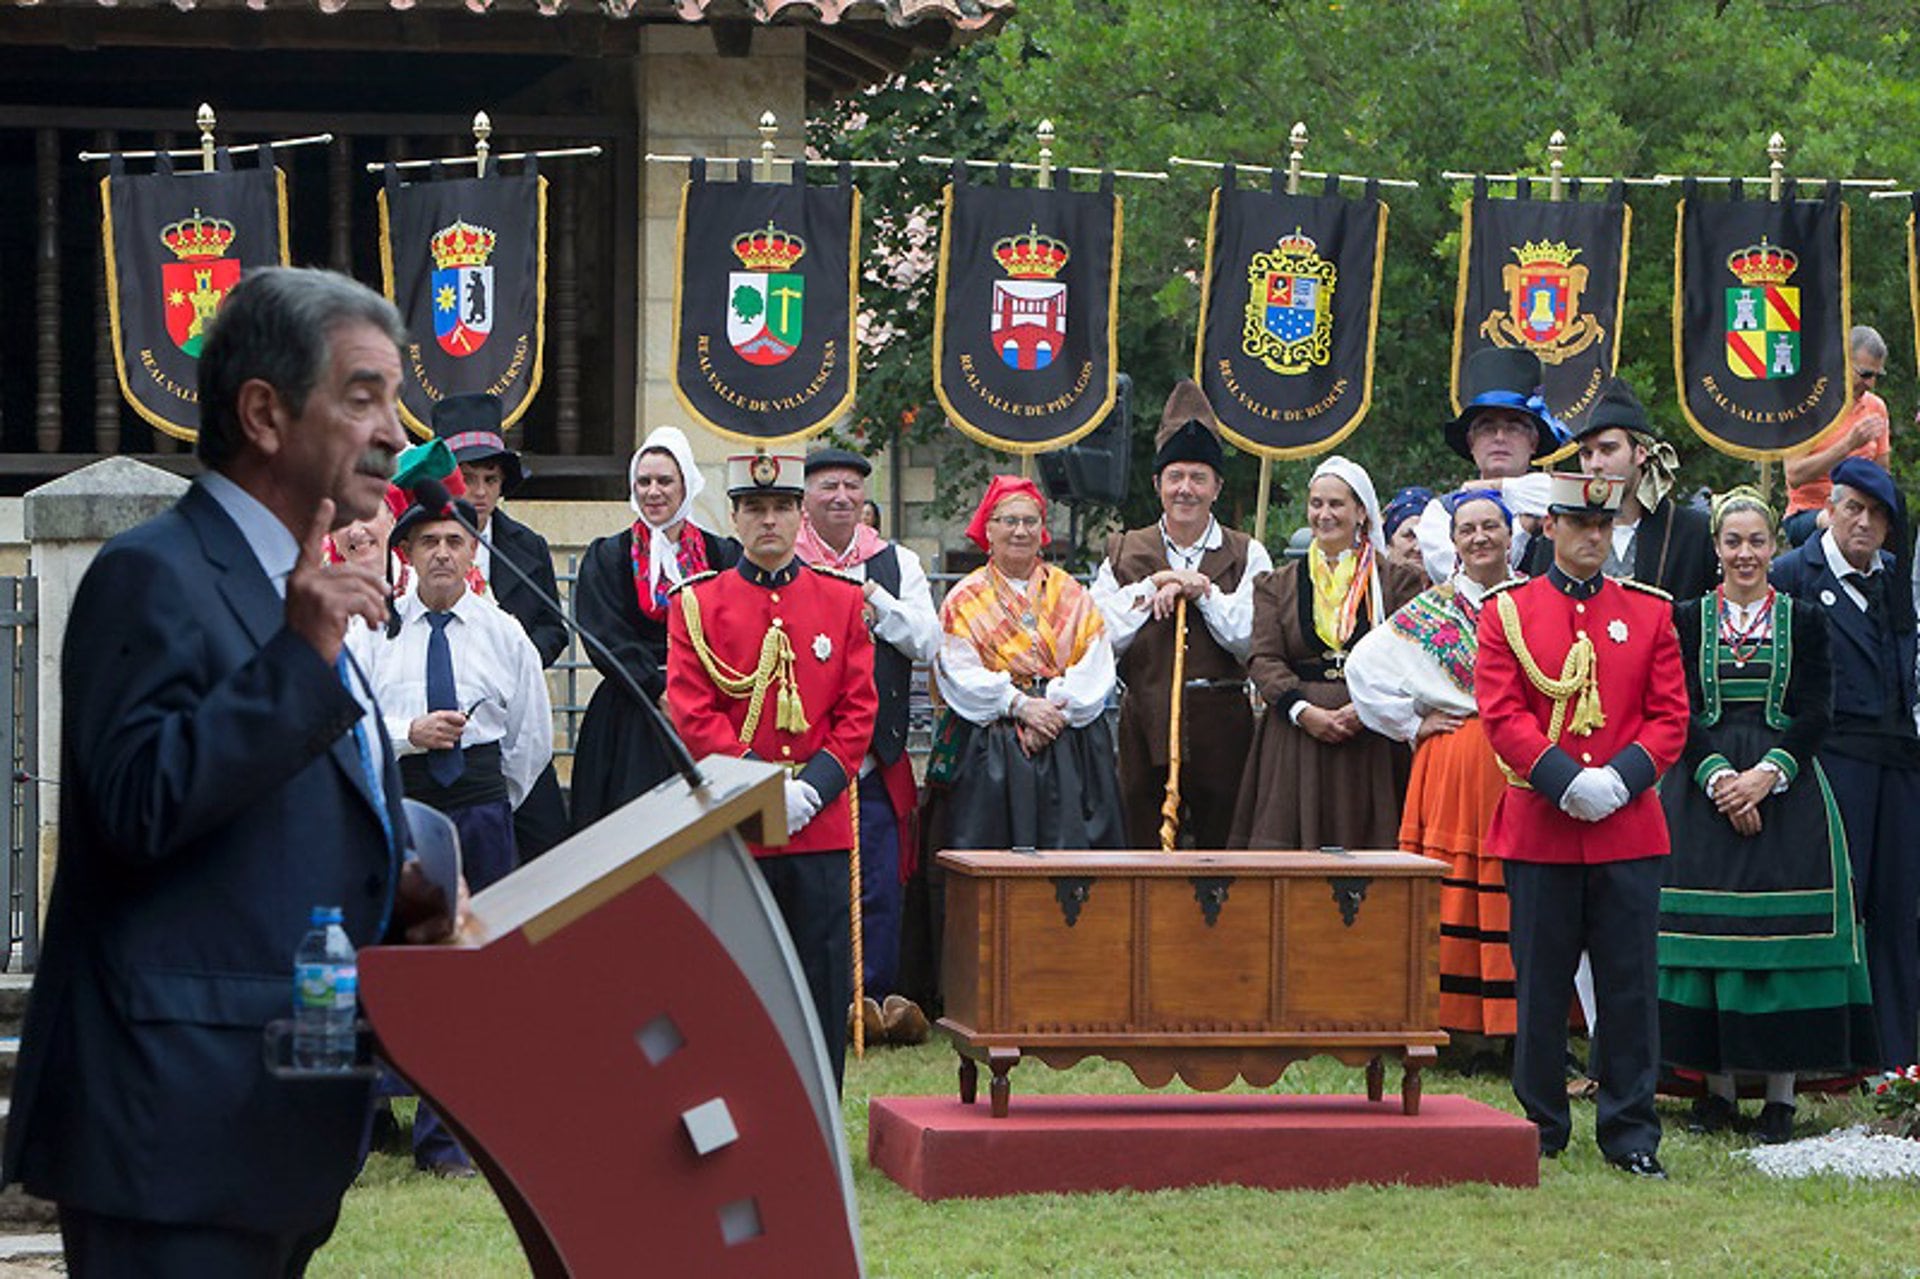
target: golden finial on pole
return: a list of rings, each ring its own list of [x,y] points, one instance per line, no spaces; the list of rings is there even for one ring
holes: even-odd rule
[[[1557,129],[1550,136],[1547,146],[1549,157],[1549,173],[1550,177],[1549,194],[1550,201],[1558,202],[1564,198],[1564,156],[1567,149],[1567,138],[1564,131]]]
[[[473,119],[472,130],[475,140],[475,149],[477,176],[485,177],[487,173],[487,161],[490,150],[490,138],[493,130],[490,117],[486,111],[477,111]]]
[[[761,138],[760,173],[760,181],[771,183],[774,179],[774,158],[779,127],[777,117],[770,109],[763,112],[759,118],[757,128]]]
[[[210,103],[204,102],[199,105],[195,118],[196,125],[200,132],[200,145],[203,170],[209,172],[214,171],[216,155],[214,131],[216,126],[216,114]]]
[[[1781,200],[1786,167],[1784,161],[1787,150],[1787,146],[1783,134],[1777,131],[1770,136],[1767,145],[1767,151],[1770,158],[1769,175],[1769,199],[1776,202]]]
[[[1291,128],[1288,141],[1291,153],[1288,160],[1286,190],[1289,195],[1298,195],[1300,176],[1306,149],[1309,141],[1309,134],[1304,121],[1297,121]]]
[[[1037,183],[1040,189],[1052,189],[1054,182],[1054,145],[1056,138],[1055,127],[1051,119],[1043,119],[1037,127],[1036,134],[1038,145],[1039,167]]]

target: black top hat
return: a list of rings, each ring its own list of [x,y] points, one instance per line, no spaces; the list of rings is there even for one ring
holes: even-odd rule
[[[864,477],[871,475],[872,465],[869,459],[853,451],[835,447],[825,447],[808,453],[805,459],[804,474],[809,477],[822,469],[850,469]]]
[[[527,474],[518,453],[507,446],[502,435],[502,412],[498,397],[483,393],[446,397],[436,402],[432,411],[432,427],[436,436],[445,441],[458,463],[497,462],[504,468],[502,493],[510,493],[522,483]]]
[[[1483,409],[1503,409],[1517,412],[1528,418],[1536,428],[1532,458],[1539,459],[1558,451],[1566,442],[1563,429],[1546,414],[1544,403],[1536,397],[1541,381],[1541,366],[1537,355],[1523,348],[1488,347],[1469,355],[1462,373],[1463,411],[1442,428],[1447,442],[1461,457],[1471,458],[1469,435],[1471,424]]]
[[[1613,377],[1606,383],[1592,411],[1574,432],[1574,438],[1579,439],[1603,429],[1619,429],[1650,435],[1654,434],[1643,406],[1623,378]]]

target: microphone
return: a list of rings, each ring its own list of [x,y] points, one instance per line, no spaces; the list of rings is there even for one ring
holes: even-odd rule
[[[407,491],[414,501],[430,512],[455,521],[489,551],[494,563],[503,564],[543,603],[550,607],[566,626],[584,645],[601,657],[631,695],[641,705],[657,741],[690,788],[703,791],[708,784],[696,761],[653,700],[647,696],[636,679],[599,638],[578,624],[571,615],[526,572],[510,558],[498,551],[487,537],[458,511],[446,486],[438,480],[428,477],[415,481]]]

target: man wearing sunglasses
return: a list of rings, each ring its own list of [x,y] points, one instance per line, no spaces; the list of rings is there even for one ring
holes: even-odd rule
[[[1886,372],[1887,347],[1881,335],[1871,326],[1857,325],[1849,334],[1853,404],[1849,414],[1815,438],[1810,450],[1785,462],[1785,472],[1790,498],[1782,528],[1792,546],[1797,546],[1827,526],[1831,483],[1828,473],[1848,455],[1865,458],[1890,469],[1890,420],[1885,402],[1875,393]]]

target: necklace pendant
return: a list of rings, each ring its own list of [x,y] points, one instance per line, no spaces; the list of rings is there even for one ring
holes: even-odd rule
[[[1743,658],[1735,658],[1734,663],[1733,663],[1736,669],[1743,669],[1746,664],[1746,660]]]
[[[1023,626],[1031,627],[1036,624],[1036,618],[1034,614],[1030,609],[1022,613],[1021,618],[1021,622]]]

